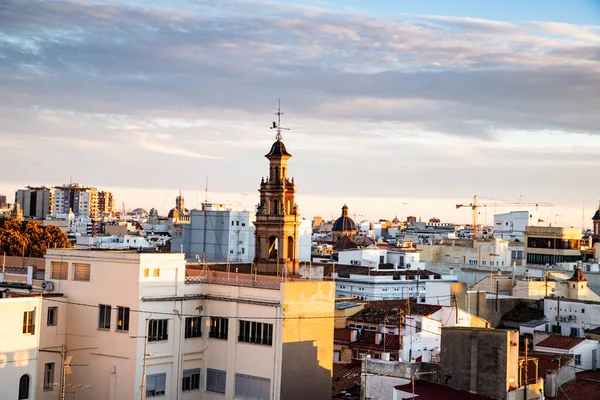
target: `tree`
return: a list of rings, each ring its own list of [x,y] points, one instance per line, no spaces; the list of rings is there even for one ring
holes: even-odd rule
[[[52,225],[44,227],[39,223],[35,221],[19,221],[12,219],[0,218],[0,253],[5,253],[10,256],[18,256],[41,257],[45,255],[47,248],[71,248],[71,244],[68,239],[67,235],[57,227]]]

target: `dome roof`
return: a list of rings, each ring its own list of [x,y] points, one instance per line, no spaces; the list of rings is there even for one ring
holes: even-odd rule
[[[336,220],[333,226],[332,231],[355,231],[356,227],[355,223],[348,215],[348,208],[345,204],[342,208],[342,216]]]
[[[291,154],[288,153],[285,146],[282,142],[278,140],[278,141],[274,142],[269,152],[265,157],[280,156],[290,156],[291,158]]]
[[[138,214],[148,214],[148,212],[143,208],[137,208],[133,210],[132,209],[131,213]]]
[[[180,218],[180,215],[178,210],[174,208],[169,211],[168,218],[172,218],[176,219]]]

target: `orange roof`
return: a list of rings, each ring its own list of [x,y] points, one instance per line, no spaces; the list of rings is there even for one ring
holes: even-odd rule
[[[543,347],[566,350],[571,349],[585,340],[584,338],[580,338],[570,337],[559,335],[553,335],[538,343],[535,347]]]

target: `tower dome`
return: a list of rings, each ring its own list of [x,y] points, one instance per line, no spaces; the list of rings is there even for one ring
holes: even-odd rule
[[[345,203],[342,209],[342,213],[341,217],[336,220],[331,231],[335,232],[356,231],[356,227],[355,223],[348,215],[348,208]]]

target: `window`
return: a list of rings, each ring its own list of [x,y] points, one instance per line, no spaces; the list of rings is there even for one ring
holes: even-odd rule
[[[201,325],[201,317],[187,317],[185,323],[185,338],[194,338],[202,336]]]
[[[58,308],[56,307],[50,307],[48,308],[47,319],[47,326],[56,326],[57,324],[57,320]]]
[[[575,365],[581,365],[581,354],[576,354],[575,357]]]
[[[235,397],[245,398],[243,399],[270,400],[270,379],[263,378],[240,374],[235,374]]]
[[[228,338],[228,319],[220,317],[210,317],[210,325],[209,338],[226,339]]]
[[[183,392],[196,390],[200,390],[200,369],[193,369],[189,370],[183,370],[182,387]]]
[[[158,341],[163,341],[168,340],[168,319],[163,319],[157,320],[151,319],[153,320],[149,320],[148,339],[149,342]]]
[[[153,277],[159,277],[160,275],[160,269],[158,268],[154,268],[153,271]]]
[[[212,392],[220,393],[225,394],[226,373],[225,371],[212,369],[208,368],[207,371],[207,375],[206,390]]]
[[[19,386],[18,399],[21,400],[29,399],[29,393],[30,379],[29,375],[22,375],[19,381]]]
[[[68,263],[66,262],[53,262],[55,261],[51,262],[51,279],[62,280],[67,280],[68,278]]]
[[[570,336],[575,337],[577,337],[579,332],[578,333],[578,328],[572,327],[570,329]]]
[[[129,329],[130,307],[124,307],[118,306],[117,308],[118,312],[117,319],[117,325],[116,330],[119,331],[127,332],[130,330]]]
[[[272,345],[273,329],[273,324],[246,321],[240,320],[239,323],[239,330],[238,341],[257,344]]]
[[[422,329],[422,321],[415,321],[415,331],[416,333],[420,333]]]
[[[146,397],[150,397],[163,396],[165,395],[166,377],[166,373],[147,375],[146,380]]]
[[[46,363],[44,369],[43,386],[43,390],[46,391],[52,391],[54,387],[54,381],[55,363]]]
[[[581,310],[582,313],[585,313],[585,309],[583,307]]]
[[[101,305],[103,304],[99,305],[99,319],[98,328],[101,329],[110,329],[111,315],[111,306],[109,305]]]
[[[23,321],[23,334],[33,335],[35,332],[35,309],[33,310],[24,312]]]
[[[144,277],[149,277],[149,268],[145,268],[143,274]]]
[[[89,264],[73,263],[73,280],[78,281],[90,281],[90,277],[91,265]]]

